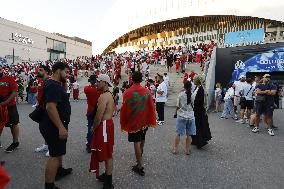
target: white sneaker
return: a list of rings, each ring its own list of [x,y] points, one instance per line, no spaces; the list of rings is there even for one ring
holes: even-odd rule
[[[43,152],[48,151],[48,146],[44,144],[42,145],[34,150],[36,151],[34,152]]]
[[[164,121],[159,121],[158,124],[160,126],[164,125]]]
[[[236,114],[234,117],[235,120],[238,120],[238,116]]]
[[[259,128],[258,127],[254,127],[252,130],[252,132],[256,133],[259,132]]]
[[[274,134],[273,129],[268,129],[268,133],[270,136],[274,136]]]
[[[51,156],[50,155],[48,150],[45,155],[47,157]]]

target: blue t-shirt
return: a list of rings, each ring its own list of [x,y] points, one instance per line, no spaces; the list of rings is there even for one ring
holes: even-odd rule
[[[262,90],[260,91],[271,90],[277,90],[277,87],[275,85],[271,84],[263,85],[265,84],[261,84],[256,86],[256,90]],[[275,104],[274,103],[274,96],[270,95],[265,95],[266,98],[265,99],[266,104],[271,105]]]
[[[65,127],[68,127],[69,121],[70,123],[71,108],[69,100],[69,97],[64,87],[58,82],[51,79],[50,79],[45,82],[44,94],[44,100],[45,104],[49,102],[53,102],[57,103],[57,108],[59,115],[60,118]],[[49,121],[51,121],[50,118]]]

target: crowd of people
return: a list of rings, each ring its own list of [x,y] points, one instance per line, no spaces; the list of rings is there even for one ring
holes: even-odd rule
[[[196,145],[198,149],[206,145],[211,138],[211,134],[207,116],[204,106],[205,93],[202,85],[204,77],[193,72],[187,73],[185,67],[188,63],[196,62],[203,70],[214,45],[201,44],[188,48],[183,47],[173,48],[158,48],[154,51],[126,52],[122,54],[113,53],[88,57],[79,57],[75,60],[46,61],[34,63],[25,63],[14,65],[0,65],[0,113],[1,117],[0,126],[0,136],[5,126],[10,127],[13,141],[5,150],[9,154],[19,147],[19,137],[20,131],[17,104],[24,100],[24,95],[26,90],[26,100],[36,109],[30,114],[30,118],[39,124],[39,129],[44,139],[44,143],[34,150],[38,152],[46,151],[49,158],[46,165],[45,176],[45,189],[57,189],[53,182],[72,173],[72,168],[63,168],[63,157],[66,153],[66,146],[68,135],[68,128],[71,113],[70,96],[71,90],[75,101],[79,101],[79,88],[78,77],[88,77],[89,85],[84,87],[84,92],[87,98],[87,112],[86,116],[88,129],[86,136],[86,150],[91,154],[90,171],[96,173],[96,178],[104,183],[102,188],[113,188],[112,179],[113,162],[112,157],[114,141],[114,125],[112,118],[120,113],[121,130],[128,132],[128,141],[134,143],[134,148],[137,164],[132,167],[132,171],[142,176],[146,175],[142,159],[146,133],[149,127],[163,126],[165,124],[164,107],[168,99],[170,82],[168,73],[160,74],[150,74],[150,64],[160,64],[167,67],[170,73],[171,67],[176,64],[176,73],[184,73],[184,92],[181,92],[177,98],[177,112],[172,116],[177,117],[176,126],[177,135],[173,143],[172,154],[178,153],[178,145],[181,136],[186,136],[186,155],[190,154],[190,144]],[[99,175],[99,164],[104,160],[106,169],[103,174]],[[123,94],[121,109],[118,106],[120,89]],[[127,81],[122,81],[121,73],[123,69],[127,75]],[[144,77],[145,85],[141,86]],[[121,82],[123,87],[118,88]]]
[[[221,112],[221,101],[224,100],[224,108],[222,112],[221,119],[226,119],[231,118],[242,124],[247,124],[252,128],[252,132],[256,133],[260,131],[259,126],[260,121],[263,114],[263,119],[262,119],[267,126],[267,131],[270,136],[274,136],[274,129],[278,129],[273,123],[273,113],[275,109],[279,107],[279,92],[282,90],[273,83],[269,74],[264,74],[262,77],[257,75],[254,79],[250,78],[246,78],[246,76],[242,75],[239,80],[229,84],[223,99],[221,83],[216,83],[215,98],[215,108],[214,112]]]

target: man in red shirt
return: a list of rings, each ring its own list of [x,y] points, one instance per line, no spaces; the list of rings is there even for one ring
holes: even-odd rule
[[[88,103],[87,111],[87,115],[86,113],[87,119],[87,124],[88,130],[86,138],[87,139],[86,148],[87,152],[91,154],[91,150],[90,146],[92,139],[92,131],[91,133],[92,123],[94,118],[92,114],[95,107],[97,104],[99,96],[100,98],[101,93],[102,92],[98,90],[96,86],[96,80],[97,76],[95,75],[91,75],[88,81],[90,82],[90,85],[85,87],[84,88],[84,92],[87,98],[87,105]]]
[[[4,75],[4,71],[2,67],[0,65],[0,106],[4,106],[3,107],[7,106],[8,112],[9,121],[5,124],[6,127],[10,127],[13,138],[13,142],[5,151],[5,152],[10,153],[14,151],[19,145],[18,136],[19,138],[19,125],[18,127],[19,120],[19,116],[16,105],[16,101],[15,97],[17,96],[17,92],[18,88],[16,81],[12,77]]]

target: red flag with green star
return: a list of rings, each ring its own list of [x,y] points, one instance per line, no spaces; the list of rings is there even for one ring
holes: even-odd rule
[[[130,133],[134,133],[144,129],[148,127],[155,127],[156,125],[156,113],[153,99],[151,95],[149,90],[143,87],[139,84],[133,84],[130,88],[126,90],[123,96],[123,103],[121,108],[120,117],[121,130]]]

